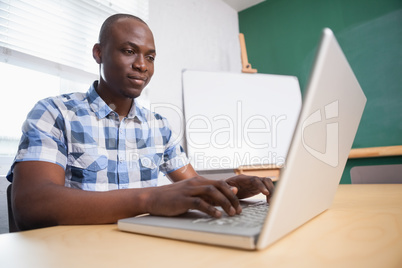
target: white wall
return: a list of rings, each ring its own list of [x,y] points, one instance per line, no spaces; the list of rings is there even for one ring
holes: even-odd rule
[[[182,93],[181,74],[183,69],[235,72],[241,72],[241,63],[240,46],[238,38],[239,31],[237,11],[221,0],[149,0],[149,18],[148,23],[154,35],[157,53],[155,64],[155,73],[153,79],[144,93],[152,104],[166,103],[176,106],[181,112],[183,108],[182,99]],[[159,109],[155,109],[167,118],[174,129],[178,132],[182,131],[183,122],[178,114],[171,108]],[[205,108],[208,109],[208,103]]]

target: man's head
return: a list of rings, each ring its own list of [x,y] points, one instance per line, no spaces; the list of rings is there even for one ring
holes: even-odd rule
[[[103,23],[100,30],[98,40],[99,44],[105,44],[105,43],[110,35],[111,28],[116,21],[120,19],[127,18],[137,20],[140,22],[141,22],[146,25],[147,25],[142,19],[136,16],[129,14],[114,14],[107,18]]]
[[[152,33],[146,23],[139,18],[135,16],[127,14],[117,14],[106,19],[101,28],[99,36],[99,43],[95,44],[93,48],[93,57],[100,66],[100,79],[98,87],[98,91],[101,96],[111,101],[117,98],[121,99],[128,98],[135,98],[139,96],[144,88],[150,81],[154,72],[154,61],[156,54],[154,41]]]

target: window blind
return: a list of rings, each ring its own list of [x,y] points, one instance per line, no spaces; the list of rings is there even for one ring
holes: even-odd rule
[[[100,27],[104,20],[109,16],[116,13],[129,13],[138,16],[147,22],[148,16],[148,0],[53,0],[0,0],[0,45],[3,49],[3,55],[6,49],[19,52],[18,55],[25,54],[33,56],[63,65],[93,73],[97,73],[97,67],[92,57],[92,46],[97,40]]]

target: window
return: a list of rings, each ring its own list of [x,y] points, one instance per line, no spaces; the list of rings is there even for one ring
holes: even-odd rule
[[[43,1],[21,0],[1,0],[0,5],[0,32],[1,34],[0,45],[11,50],[27,54],[51,61],[63,65],[94,73],[98,72],[97,71],[91,56],[92,45],[97,41],[98,32],[101,24],[109,15],[119,12],[130,13],[137,15],[145,20],[147,19],[147,1],[141,0],[133,0],[129,1],[123,0],[47,0]]]
[[[85,92],[89,87],[90,83],[98,77],[98,67],[92,56],[92,46],[97,40],[100,26],[107,17],[116,13],[128,13],[138,16],[147,22],[148,16],[148,0],[47,0],[38,1],[26,0],[0,0],[0,113],[0,175],[4,175],[8,170],[16,152],[21,133],[21,126],[27,114],[37,101],[46,97],[63,93],[77,91]]]

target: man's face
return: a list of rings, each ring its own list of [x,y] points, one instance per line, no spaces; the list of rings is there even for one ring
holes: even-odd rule
[[[156,54],[153,36],[148,26],[137,20],[128,18],[124,18],[115,22],[110,31],[110,35],[106,40],[105,44],[102,44],[100,56],[100,76],[101,78],[100,85],[102,89],[108,91],[107,93],[119,98],[135,98],[139,96],[144,88],[149,83],[154,72],[154,61]]]

